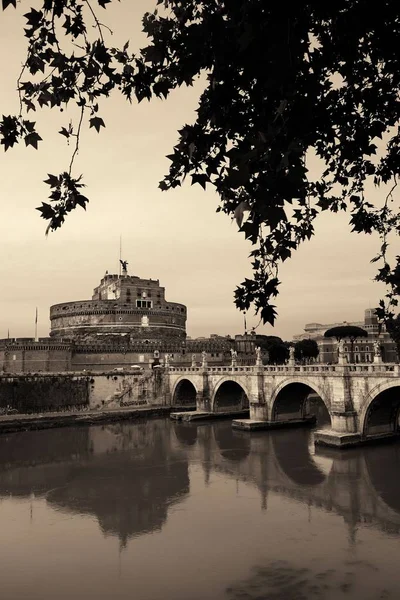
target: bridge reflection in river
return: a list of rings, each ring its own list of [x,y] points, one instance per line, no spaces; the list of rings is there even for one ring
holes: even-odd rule
[[[400,531],[400,492],[398,476],[400,465],[400,444],[352,449],[345,452],[313,450],[312,431],[305,429],[250,433],[232,430],[230,421],[198,424],[153,420],[139,423],[21,433],[0,436],[0,512],[7,505],[10,515],[17,514],[22,500],[41,516],[47,511],[49,521],[42,519],[35,535],[51,539],[52,527],[67,516],[83,526],[87,518],[94,519],[104,538],[102,542],[93,529],[82,538],[74,533],[75,547],[70,547],[67,534],[59,542],[68,564],[79,554],[81,567],[89,577],[93,598],[110,598],[110,584],[121,599],[135,596],[145,600],[167,598],[253,598],[251,590],[258,585],[274,598],[312,596],[314,560],[321,560],[324,566],[362,552],[357,541],[360,536],[371,544],[369,561],[379,561],[373,550],[376,544],[383,556],[392,551],[391,539],[397,542]],[[27,534],[16,525],[22,518],[14,516],[3,521],[3,544],[11,554],[3,553],[1,569],[3,585],[12,593],[3,597],[26,599],[29,581],[11,579],[14,561],[23,560],[28,569],[49,569],[55,557],[26,554]],[[128,574],[123,582],[107,568],[107,556],[113,551],[101,545],[111,538],[129,555]],[[49,584],[48,593],[41,587],[41,599],[76,597],[79,590],[72,585],[70,567],[64,569],[59,565],[58,581],[65,576],[65,596]],[[314,595],[319,598],[345,598],[342,580],[334,595],[325,594],[323,586]],[[251,569],[271,546],[271,557],[250,576]],[[310,408],[323,420],[324,413],[316,398],[310,398]],[[297,582],[299,596],[293,596],[288,581]],[[368,598],[368,588],[354,594],[351,598]],[[347,565],[346,572],[361,573],[361,567]],[[150,565],[155,568],[157,582],[152,580]],[[88,549],[84,555],[78,551],[82,543]],[[390,582],[390,591],[395,593],[397,584]],[[279,576],[284,583],[277,591]],[[209,576],[205,579],[201,574],[205,568]],[[196,576],[195,564],[202,565]]]

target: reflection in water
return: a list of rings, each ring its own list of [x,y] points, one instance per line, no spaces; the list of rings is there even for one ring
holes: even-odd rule
[[[186,423],[174,423],[174,428],[175,434],[180,443],[184,446],[191,446],[195,444],[197,440],[197,425],[194,423]]]
[[[171,449],[168,429],[163,421],[151,421],[135,426],[121,424],[90,428],[73,428],[59,431],[31,432],[9,436],[0,436],[0,456],[6,460],[0,464],[1,475],[0,494],[28,496],[32,493],[45,495],[48,503],[58,509],[79,514],[91,514],[96,516],[102,530],[106,533],[118,536],[123,545],[132,536],[161,529],[167,518],[168,507],[183,498],[189,490],[188,464],[182,455]]]
[[[70,570],[56,571],[66,595],[41,592],[40,599],[81,597],[108,598],[120,590],[119,599],[161,600],[165,598],[202,600],[207,597],[217,600],[259,599],[345,598],[347,593],[357,600],[379,597],[386,585],[395,599],[398,590],[396,552],[400,528],[400,444],[354,449],[347,453],[313,451],[309,429],[279,430],[249,434],[232,430],[230,421],[196,424],[173,423],[165,419],[139,423],[42,431],[0,436],[0,512],[8,502],[10,513],[2,522],[8,552],[0,560],[1,580],[14,591],[3,597],[28,599],[29,581],[11,577],[12,565],[23,560],[28,572],[34,571],[41,554],[23,553],[28,539],[13,533],[18,526],[18,503],[34,494],[41,503],[39,513],[50,515],[35,531],[38,547],[51,537],[55,523],[61,525],[66,517],[73,520],[62,535],[60,543],[64,553],[79,554],[82,571],[86,573],[93,562],[95,575],[87,581],[93,595],[79,596],[79,589],[71,589]],[[109,562],[114,560],[106,539],[116,539],[128,557],[125,579],[109,574]],[[109,536],[98,538],[93,530],[78,536],[88,516],[96,518],[96,531]],[[372,563],[375,572],[370,583],[362,565]],[[83,544],[88,549],[78,552]]]
[[[316,485],[322,483],[326,477],[324,473],[317,465],[310,454],[309,447],[309,441],[310,433],[305,429],[299,429],[294,437],[291,430],[285,430],[275,431],[271,437],[276,458],[283,472],[288,476],[291,481],[300,485]]]
[[[365,449],[364,454],[368,472],[373,488],[381,499],[390,507],[395,511],[400,514],[400,500],[399,479],[398,475],[400,472],[400,443],[394,443],[392,444],[386,444],[379,446],[369,447]]]
[[[307,568],[299,568],[291,565],[286,561],[274,561],[264,567],[256,567],[248,579],[227,589],[227,595],[230,600],[259,600],[263,599],[274,600],[310,600],[310,598],[324,598],[328,593],[336,595],[341,592],[347,593],[352,592],[354,576],[353,572],[337,573],[332,569],[316,573]]]
[[[251,445],[250,436],[241,434],[243,432],[238,432],[232,429],[231,423],[229,421],[213,425],[213,432],[216,443],[223,457],[228,460],[236,462],[243,461],[249,454]]]

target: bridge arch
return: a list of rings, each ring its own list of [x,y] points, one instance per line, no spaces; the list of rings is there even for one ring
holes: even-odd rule
[[[310,393],[314,393],[318,395],[326,409],[327,414],[330,420],[330,403],[325,391],[312,380],[305,381],[301,378],[292,377],[283,381],[276,387],[271,396],[271,412],[272,420],[291,420],[304,418],[305,414],[306,401]]]
[[[399,431],[400,399],[400,383],[397,381],[391,381],[382,383],[374,387],[366,397],[362,405],[360,413],[360,430],[365,438],[379,435],[393,434]]]
[[[196,404],[197,393],[198,391],[195,385],[191,380],[186,377],[182,377],[176,381],[171,395],[172,399],[172,404],[175,406],[195,406]]]
[[[224,378],[216,384],[212,397],[211,404],[212,412],[223,412],[228,411],[243,410],[249,407],[249,393],[243,384],[229,378]]]

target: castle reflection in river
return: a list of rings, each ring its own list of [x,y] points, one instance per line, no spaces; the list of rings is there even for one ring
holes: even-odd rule
[[[151,420],[143,423],[109,425],[101,427],[65,428],[62,435],[52,430],[4,435],[0,437],[0,497],[44,497],[50,506],[62,512],[95,516],[104,534],[118,537],[123,547],[130,538],[162,529],[167,520],[169,508],[188,499],[190,491],[190,466],[202,464],[204,481],[212,485],[211,475],[216,472],[227,478],[259,488],[261,509],[267,510],[269,493],[273,493],[341,515],[347,524],[351,538],[358,522],[366,522],[385,531],[400,533],[400,498],[397,475],[400,467],[400,444],[330,453],[313,454],[310,430],[283,430],[250,435],[232,430],[230,421],[204,425],[172,423],[168,420]],[[13,443],[18,434],[18,444]]]

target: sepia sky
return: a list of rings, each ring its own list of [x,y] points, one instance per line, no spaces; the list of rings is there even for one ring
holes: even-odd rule
[[[0,336],[34,336],[35,306],[39,311],[39,336],[49,333],[48,307],[58,302],[88,299],[105,271],[118,272],[119,239],[122,235],[123,256],[129,263],[129,274],[158,279],[166,289],[167,300],[185,303],[188,308],[187,332],[193,337],[214,333],[231,335],[243,332],[243,316],[233,305],[233,290],[251,271],[248,257],[251,247],[228,216],[215,212],[219,199],[210,187],[205,193],[200,186],[187,184],[175,190],[161,192],[157,186],[170,165],[166,158],[177,139],[177,131],[183,124],[192,122],[201,87],[201,80],[194,87],[175,91],[167,101],[156,100],[130,104],[119,95],[101,102],[99,113],[107,125],[101,134],[84,129],[75,174],[83,173],[90,201],[87,212],[77,208],[60,230],[45,237],[46,224],[34,209],[46,200],[49,188],[43,182],[48,172],[56,174],[68,168],[71,151],[64,138],[56,132],[77,114],[45,109],[37,114],[29,113],[43,139],[38,151],[21,146],[0,154],[0,274],[2,285],[0,305]],[[260,326],[257,332],[278,335],[286,339],[302,331],[305,323],[361,320],[365,307],[376,306],[383,289],[372,281],[375,269],[368,261],[378,252],[378,240],[370,236],[351,234],[346,214],[325,214],[319,218],[314,239],[306,244],[280,269],[281,292],[276,302],[279,315],[275,328]],[[23,13],[39,3],[22,0],[16,12],[12,7],[0,14],[0,67],[1,73],[0,114],[18,113],[16,81],[24,56],[25,46]],[[155,0],[123,0],[104,12],[101,8],[102,19],[114,32],[112,45],[122,45],[129,39],[132,50],[147,44],[141,30],[141,16],[154,8]],[[259,319],[248,314],[248,327],[257,325]]]

